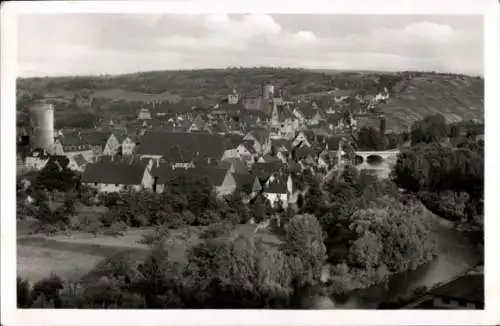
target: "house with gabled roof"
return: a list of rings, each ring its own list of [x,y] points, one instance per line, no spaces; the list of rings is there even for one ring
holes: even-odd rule
[[[295,147],[312,147],[315,142],[315,136],[313,131],[311,130],[301,130],[297,135],[293,141],[292,146]]]
[[[223,159],[220,164],[220,167],[225,169],[229,169],[230,172],[234,174],[244,174],[248,175],[249,171],[248,167],[245,163],[245,162],[238,158],[226,158],[228,159]]]
[[[67,167],[71,170],[75,171],[82,172],[84,171],[86,166],[89,162],[87,161],[83,155],[79,154],[74,156],[69,157],[69,162]]]
[[[297,117],[295,117],[290,109],[288,105],[275,105],[272,112],[271,116],[270,125],[270,138],[275,139],[290,139],[294,138],[296,132],[299,128],[299,121]]]
[[[293,113],[299,120],[301,125],[306,125],[312,126],[320,124],[322,122],[326,121],[326,115],[323,109],[319,108],[315,103],[310,104],[309,103],[302,105],[300,105],[294,108]]]
[[[198,115],[191,124],[188,129],[188,131],[192,132],[195,131],[206,131],[208,126],[206,121],[205,121],[201,115]]]
[[[134,152],[135,147],[137,143],[135,139],[135,137],[129,136],[127,134],[127,137],[126,135],[121,143],[121,154],[124,155],[132,155]]]
[[[223,136],[217,135],[192,133],[174,132],[147,132],[140,138],[136,153],[142,157],[146,157],[158,160],[161,158],[167,158],[171,153],[172,148],[178,147],[182,150],[184,154],[190,153],[199,158],[208,162],[221,160],[227,148],[227,141]]]
[[[117,162],[105,162],[89,163],[83,172],[81,182],[83,184],[105,193],[129,190],[141,191],[142,190],[152,190],[154,180],[150,172],[148,163],[144,162],[140,162],[128,163],[119,161]]]
[[[63,133],[65,134],[56,138],[54,145],[55,153],[56,155],[75,156],[80,154],[84,156],[87,161],[92,161],[96,155],[92,149],[90,144],[85,140],[77,133]]]
[[[167,165],[163,165],[157,166],[153,165],[151,172],[155,181],[154,186],[155,191],[159,193],[163,192],[168,183],[177,177],[184,174],[192,178],[201,180],[202,179],[206,179],[213,186],[217,196],[223,196],[231,194],[236,190],[237,184],[233,175],[228,169],[216,168],[194,168],[186,170],[180,169],[173,169]]]
[[[282,174],[284,175],[274,176],[270,177],[264,186],[262,192],[264,197],[270,201],[272,207],[275,207],[279,202],[284,208],[288,208],[290,196],[293,192],[293,182],[292,178],[290,174]]]
[[[89,144],[96,155],[116,155],[121,145],[121,142],[118,138],[113,132],[107,131],[85,131],[80,134],[81,138],[85,140]]]

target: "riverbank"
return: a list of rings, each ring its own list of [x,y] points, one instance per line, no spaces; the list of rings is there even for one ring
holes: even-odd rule
[[[333,300],[336,308],[349,309],[378,309],[381,304],[401,300],[407,300],[430,288],[446,283],[469,270],[483,261],[482,253],[460,232],[456,229],[454,223],[437,216],[429,212],[433,220],[431,232],[437,243],[437,258],[425,263],[414,269],[391,275],[380,275],[379,279],[374,278],[369,282],[362,282],[353,278],[349,280],[344,278],[343,281],[350,282],[350,291],[334,291],[325,284],[325,295]]]

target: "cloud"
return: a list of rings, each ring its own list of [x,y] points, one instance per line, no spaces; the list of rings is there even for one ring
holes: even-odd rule
[[[317,15],[272,15],[262,14],[240,15],[217,14],[213,15],[80,14],[20,16],[18,20],[18,65],[20,75],[32,75],[122,73],[145,70],[212,68],[231,66],[250,66],[263,65],[338,69],[411,70],[433,70],[482,74],[483,60],[483,40],[482,19],[470,16],[367,16]]]
[[[316,38],[315,34],[309,31],[300,31],[295,34],[295,36],[296,40],[300,42],[310,43],[316,41]]]

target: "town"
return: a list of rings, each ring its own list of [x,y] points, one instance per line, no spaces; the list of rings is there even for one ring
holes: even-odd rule
[[[377,301],[352,304],[352,298],[342,305],[342,297],[356,290],[379,291],[377,284],[411,270],[418,270],[439,258],[439,241],[471,242],[482,249],[482,189],[484,145],[484,125],[479,121],[446,122],[442,115],[431,115],[404,128],[391,129],[381,108],[394,94],[391,82],[379,82],[371,91],[338,89],[298,96],[287,93],[285,88],[270,82],[259,86],[258,95],[246,96],[235,86],[214,104],[181,107],[174,101],[146,100],[137,102],[134,117],[96,120],[92,127],[56,127],[55,111],[69,102],[79,108],[95,105],[93,98],[76,95],[71,99],[46,93],[20,108],[25,119],[18,123],[18,252],[19,256],[18,303],[21,307],[154,308],[198,307],[283,308],[288,307],[440,309],[476,309],[485,306],[480,292],[470,293],[469,287],[482,288],[482,257],[471,248],[465,268],[428,285],[415,285],[396,294],[387,293]],[[417,78],[464,78],[459,76],[407,72],[384,79],[401,83]],[[30,256],[47,255],[63,248],[72,256],[66,263],[53,261],[46,266]],[[272,290],[248,273],[271,273],[277,288]],[[242,260],[247,264],[266,261],[265,270],[239,271],[235,263]],[[243,294],[239,278],[255,281],[253,293]],[[221,288],[220,268],[231,269],[230,282]],[[362,220],[373,217],[380,222],[369,232]],[[197,297],[191,291],[201,285],[205,296]],[[166,268],[161,276],[143,268]],[[438,159],[440,163],[433,169],[426,162]],[[321,285],[314,295],[301,294]],[[160,276],[161,288],[152,279]],[[418,176],[424,168],[429,176]],[[260,293],[260,299],[246,297]]]

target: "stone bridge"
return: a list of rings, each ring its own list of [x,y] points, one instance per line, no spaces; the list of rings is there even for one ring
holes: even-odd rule
[[[395,164],[397,159],[397,155],[401,152],[398,150],[388,150],[386,151],[355,151],[357,159],[360,164],[366,163],[372,165],[378,165],[382,163],[391,164]]]

